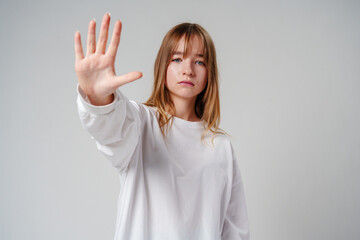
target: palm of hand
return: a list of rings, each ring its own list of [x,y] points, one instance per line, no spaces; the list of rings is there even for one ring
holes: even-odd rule
[[[76,63],[75,66],[75,70],[81,87],[84,92],[89,96],[104,96],[111,95],[114,91],[114,87],[115,77],[114,61],[107,56],[98,54],[93,54]]]

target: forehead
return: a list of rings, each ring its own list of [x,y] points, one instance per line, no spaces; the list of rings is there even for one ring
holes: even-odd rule
[[[186,36],[184,34],[179,40],[174,50],[174,52],[182,52],[185,54],[183,55],[192,54],[204,54],[204,44],[200,37],[196,35],[193,35],[188,38],[184,37]]]

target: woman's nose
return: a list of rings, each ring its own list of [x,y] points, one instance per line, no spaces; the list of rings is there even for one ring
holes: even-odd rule
[[[192,63],[189,61],[184,61],[183,64],[182,74],[185,75],[193,76],[194,75],[194,71]]]

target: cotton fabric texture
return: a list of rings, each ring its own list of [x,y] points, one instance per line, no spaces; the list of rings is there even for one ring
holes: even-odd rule
[[[211,135],[206,136],[204,144],[200,139],[204,129],[203,122],[191,122],[174,117],[173,125],[165,140],[162,135],[158,124],[156,109],[127,99],[118,88],[115,94],[115,99],[111,104],[104,106],[92,106],[78,84],[78,96],[77,101],[79,114],[82,125],[90,134],[95,141],[98,148],[110,161],[112,165],[117,171],[120,181],[120,191],[118,201],[118,210],[114,240],[220,240],[249,240],[248,219],[243,186],[239,166],[230,141],[226,135],[217,135],[214,140],[214,146],[211,145]]]

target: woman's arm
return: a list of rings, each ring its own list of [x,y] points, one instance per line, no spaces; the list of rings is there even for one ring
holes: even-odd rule
[[[139,141],[141,124],[141,116],[139,106],[134,102],[128,100],[118,89],[119,86],[135,80],[143,75],[139,72],[132,72],[122,76],[115,76],[114,63],[117,49],[120,41],[121,21],[116,21],[111,42],[107,52],[105,53],[110,18],[109,14],[105,14],[103,19],[97,46],[95,48],[95,21],[90,21],[89,28],[87,46],[87,56],[84,57],[81,44],[80,33],[75,33],[75,69],[78,79],[78,97],[77,102],[80,119],[83,126],[95,140],[100,151],[106,155],[113,165],[120,173],[125,171],[132,158],[135,149]]]
[[[231,145],[232,157],[233,155],[232,170],[232,186],[231,197],[227,208],[224,222],[221,237],[222,240],[250,240],[248,215],[247,210],[243,184],[240,171],[239,165],[237,160],[232,146]]]

